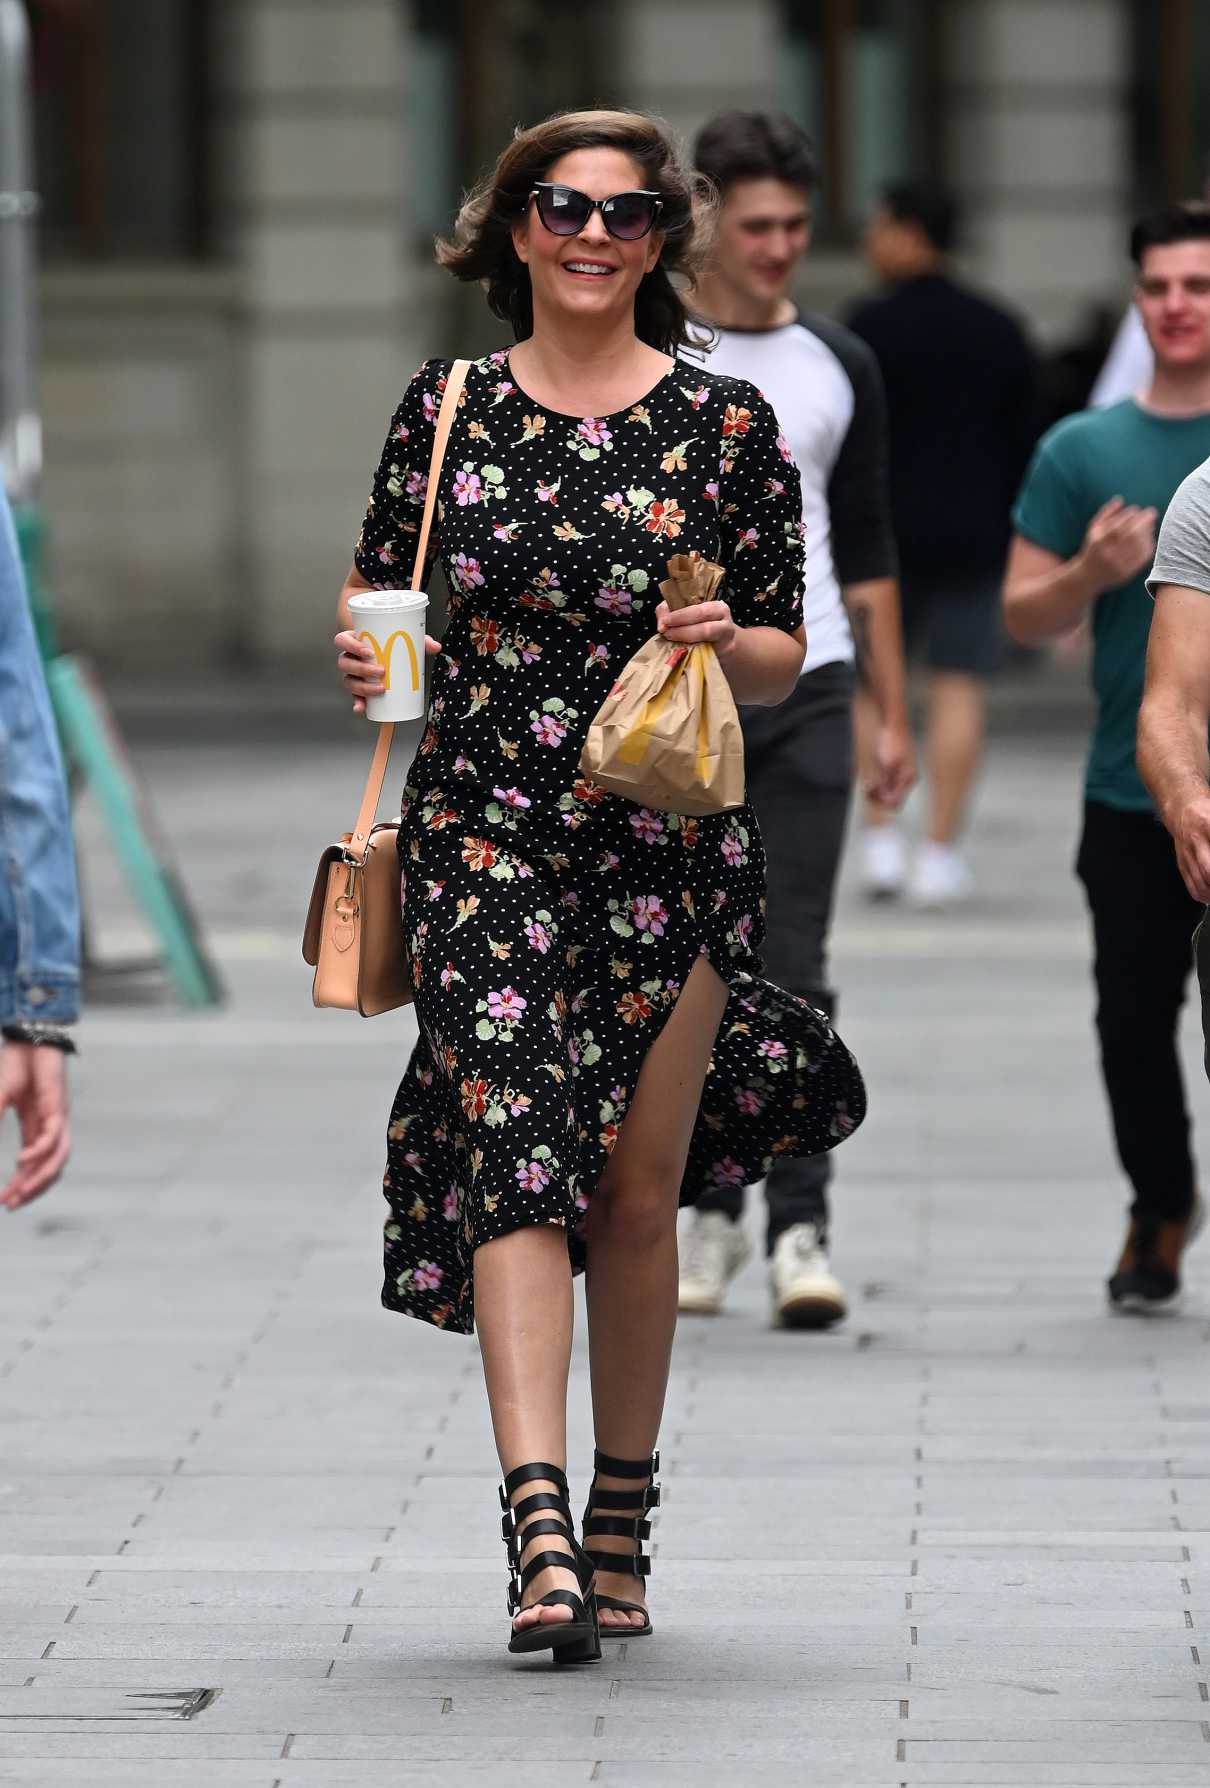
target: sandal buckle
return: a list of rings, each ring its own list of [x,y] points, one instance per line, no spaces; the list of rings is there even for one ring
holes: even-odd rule
[[[644,1509],[650,1509],[661,1505],[661,1487],[653,1483],[646,1488],[644,1495]]]
[[[498,1493],[500,1504],[502,1509],[508,1511],[511,1506],[504,1485],[502,1484],[498,1486]]]

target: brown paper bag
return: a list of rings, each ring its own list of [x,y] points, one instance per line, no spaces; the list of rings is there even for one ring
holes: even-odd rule
[[[677,645],[656,634],[625,665],[592,722],[580,758],[580,770],[610,791],[639,805],[686,815],[705,816],[744,804],[745,794],[743,738],[734,699],[712,644]],[[658,588],[673,609],[712,600],[724,570],[695,553],[675,555],[667,561],[669,576]]]

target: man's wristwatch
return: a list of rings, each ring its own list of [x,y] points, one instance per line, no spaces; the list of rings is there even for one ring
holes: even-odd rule
[[[0,1025],[0,1036],[5,1042],[36,1046],[46,1046],[56,1049],[65,1054],[78,1054],[78,1048],[72,1037],[61,1027],[39,1022]]]

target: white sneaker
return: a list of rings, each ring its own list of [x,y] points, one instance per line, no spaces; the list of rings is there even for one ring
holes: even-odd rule
[[[807,1328],[824,1328],[844,1318],[848,1311],[846,1294],[831,1270],[828,1256],[815,1224],[805,1222],[790,1226],[778,1239],[770,1264],[770,1282],[773,1299],[773,1326]]]
[[[926,909],[939,910],[960,904],[969,898],[974,890],[974,879],[968,866],[960,854],[950,845],[927,841],[920,847],[914,865],[908,889],[909,897],[913,904]]]
[[[678,1307],[681,1312],[713,1316],[721,1312],[727,1285],[751,1257],[751,1243],[741,1222],[734,1222],[723,1213],[693,1211],[680,1239],[680,1267]]]
[[[903,891],[907,877],[907,847],[902,831],[894,824],[865,827],[862,833],[862,854],[861,885],[866,897],[872,900],[887,900],[897,898]]]

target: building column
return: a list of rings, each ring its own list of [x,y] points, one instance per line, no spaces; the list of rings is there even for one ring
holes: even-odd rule
[[[217,153],[219,242],[242,271],[243,307],[239,330],[239,565],[249,616],[247,650],[265,668],[292,661],[325,675],[336,591],[347,568],[389,416],[422,351],[423,329],[403,326],[416,315],[408,301],[406,108],[408,67],[405,8],[391,0],[226,0],[219,22]]]
[[[945,82],[949,136],[947,160],[965,205],[967,259],[977,278],[1031,316],[1041,333],[1054,337],[1078,328],[1090,302],[1128,289],[1130,10],[1124,0],[949,0]]]

